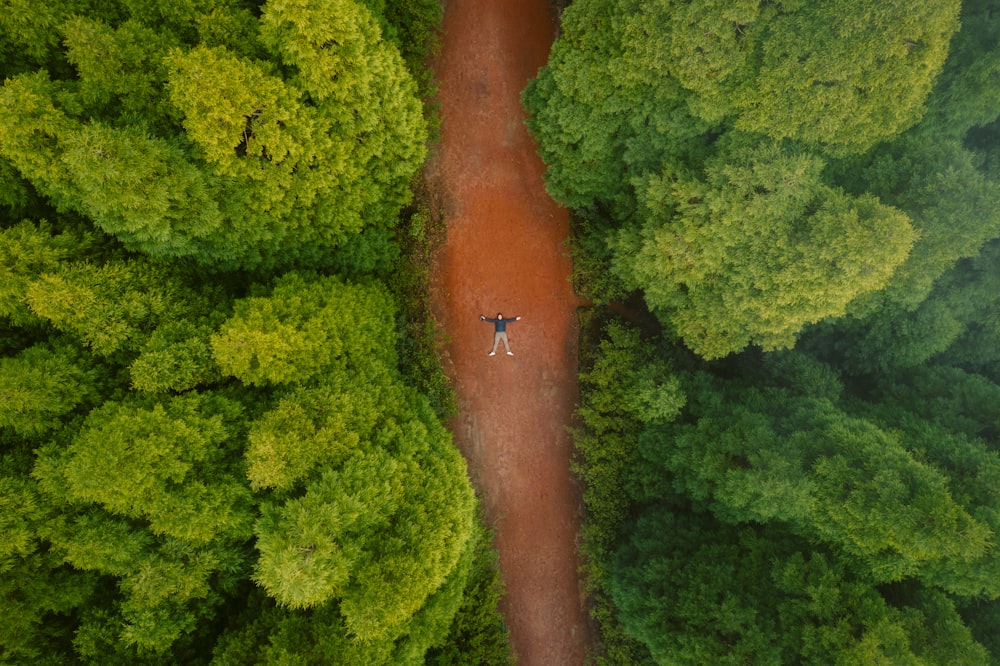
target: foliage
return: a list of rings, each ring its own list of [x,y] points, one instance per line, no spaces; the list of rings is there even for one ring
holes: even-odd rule
[[[235,304],[234,313],[211,339],[213,354],[222,371],[250,385],[268,385],[305,382],[317,379],[324,373],[340,371],[363,371],[371,358],[382,364],[395,365],[392,332],[393,305],[384,290],[376,286],[366,287],[345,285],[335,278],[309,280],[294,272],[280,277],[270,296],[243,299]]]
[[[111,25],[96,17],[74,17],[65,22],[67,57],[77,76],[61,78],[43,70],[11,77],[0,90],[0,105],[8,115],[0,134],[0,155],[59,209],[76,211],[132,249],[159,259],[186,257],[215,268],[288,264],[295,261],[321,264],[321,252],[337,248],[363,228],[390,228],[394,213],[409,199],[408,182],[424,157],[426,131],[414,83],[396,49],[383,42],[371,12],[352,0],[274,1],[265,4],[259,22],[234,5],[209,14],[205,6],[195,10],[130,8],[134,18]],[[191,21],[205,30],[208,43],[202,42]],[[250,39],[224,39],[227,29]]]
[[[444,232],[444,219],[432,215],[427,191],[420,189],[417,193],[416,201],[400,230],[401,237],[405,225],[406,239],[387,282],[399,305],[397,329],[402,332],[397,340],[400,368],[407,381],[428,396],[435,410],[443,417],[453,416],[456,409],[453,391],[439,361],[440,337],[437,323],[429,302],[431,283],[432,254],[435,246]]]
[[[706,517],[660,510],[641,517],[628,545],[623,548],[618,562],[615,592],[626,625],[646,641],[658,663],[756,663],[779,664],[796,662],[820,664],[853,663],[984,663],[988,655],[962,624],[953,603],[943,594],[902,588],[889,600],[835,556],[767,528],[719,526]],[[658,536],[672,534],[670,548]]]
[[[944,367],[881,379],[878,390],[859,395],[828,366],[801,352],[748,355],[708,367],[676,357],[673,375],[659,374],[652,385],[687,397],[663,417],[628,408],[647,381],[632,375],[663,363],[623,355],[640,340],[635,333],[611,326],[592,367],[582,375],[584,431],[577,436],[589,520],[584,532],[589,573],[606,644],[603,663],[637,663],[641,658],[616,627],[642,642],[657,663],[856,663],[886,660],[895,663],[986,663],[988,656],[952,600],[995,599],[997,509],[994,489],[1000,464],[996,449],[979,438],[996,438],[996,412],[991,398],[1000,388],[981,377]]]
[[[677,162],[699,152],[700,135],[721,126],[804,143],[830,153],[859,153],[913,125],[920,117],[933,80],[945,60],[949,39],[957,28],[958,2],[839,2],[820,5],[798,2],[681,3],[668,0],[631,0],[617,4],[601,0],[576,1],[563,13],[562,32],[548,63],[524,95],[532,117],[529,123],[549,169],[546,178],[551,193],[568,206],[589,209],[595,201],[608,202],[618,211],[627,210],[628,188],[663,161]]]
[[[523,98],[553,196],[572,209],[578,287],[628,318],[584,338],[576,469],[585,483],[584,553],[606,664],[801,663],[993,663],[997,661],[997,475],[1000,470],[996,400],[1000,389],[996,197],[1000,180],[996,94],[998,19],[990,3],[974,0],[958,2],[700,2],[576,0],[563,14],[562,35]]]
[[[582,550],[589,593],[593,600],[591,613],[600,625],[602,653],[597,659],[600,664],[651,663],[647,647],[625,634],[610,596],[610,571],[617,543],[624,537],[623,527],[634,508],[625,491],[625,477],[637,460],[636,439],[646,419],[671,420],[684,404],[684,396],[669,367],[637,333],[612,320],[603,328],[599,342],[593,345],[592,358],[584,359],[584,370],[581,374],[581,402],[578,412],[584,427],[574,433],[577,452],[573,468],[583,482],[587,518],[582,530]],[[602,322],[594,317],[585,329],[596,337]]]
[[[770,350],[791,346],[804,325],[844,314],[853,302],[886,286],[917,238],[904,214],[879,200],[880,190],[847,194],[824,169],[830,158],[858,155],[916,125],[947,54],[948,43],[957,28],[958,2],[892,3],[826,3],[822,8],[802,3],[676,3],[665,0],[631,0],[623,4],[592,0],[574,3],[563,15],[563,32],[548,63],[523,94],[531,128],[547,166],[548,191],[587,221],[576,245],[585,261],[610,260],[619,283],[591,270],[586,282],[600,301],[620,298],[623,288],[641,290],[649,305],[695,352],[710,360],[755,344]]]
[[[426,663],[432,666],[458,666],[471,663],[487,666],[506,666],[513,663],[508,637],[508,631],[498,610],[498,605],[503,592],[497,552],[492,548],[492,535],[484,527],[479,527],[474,538],[472,569],[468,578],[462,604],[456,614],[448,636],[444,643],[429,650],[426,656]]]
[[[707,163],[704,183],[672,172],[651,178],[643,198],[649,216],[640,233],[623,232],[618,241],[616,270],[629,285],[643,289],[648,306],[673,324],[689,348],[708,359],[724,356],[753,343],[767,350],[792,346],[801,326],[844,313],[849,303],[860,295],[881,289],[909,251],[915,237],[905,216],[870,196],[852,197],[821,183],[822,162],[813,156],[784,150],[777,145],[767,145],[724,151]]]
[[[398,369],[396,300],[381,279],[400,253],[394,234],[408,236],[408,217],[398,217],[425,152],[426,121],[401,49],[416,62],[441,11],[437,3],[336,0],[56,1],[43,6],[8,1],[0,15],[0,105],[8,115],[0,130],[0,601],[0,661],[7,663],[314,663],[419,664],[432,645],[441,646],[462,603],[469,615],[496,611],[496,596],[477,597],[470,577],[481,540],[475,533],[475,500],[462,459],[430,403]]]

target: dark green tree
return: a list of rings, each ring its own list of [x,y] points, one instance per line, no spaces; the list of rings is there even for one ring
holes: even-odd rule
[[[65,565],[57,554],[51,552],[39,536],[40,529],[52,511],[30,476],[31,456],[27,447],[18,446],[0,430],[0,444],[3,448],[0,454],[0,604],[5,610],[0,616],[0,660],[9,663],[34,663],[47,664],[68,663],[73,660],[72,640],[79,609],[92,596],[98,577],[90,572],[77,571]]]
[[[799,397],[787,391],[734,387],[733,394],[701,389],[689,391],[691,414],[702,414],[687,423],[679,422],[659,431],[648,430],[640,441],[643,463],[638,466],[633,491],[640,499],[655,499],[667,475],[671,486],[696,502],[703,503],[721,520],[734,523],[779,521],[804,538],[818,540],[852,558],[868,577],[885,583],[919,576],[951,589],[933,573],[940,568],[991,570],[994,527],[980,516],[981,500],[964,502],[955,494],[947,458],[925,457],[914,439],[841,411],[827,400]],[[970,594],[965,586],[951,591]]]
[[[851,190],[870,192],[906,213],[919,235],[908,259],[897,272],[883,294],[873,294],[871,298],[861,299],[856,310],[861,315],[888,300],[911,310],[927,297],[935,281],[960,259],[976,256],[986,241],[1000,235],[1000,182],[992,179],[980,169],[978,156],[957,142],[924,132],[912,132],[882,151],[876,152],[867,164],[852,166],[851,176],[844,178]]]

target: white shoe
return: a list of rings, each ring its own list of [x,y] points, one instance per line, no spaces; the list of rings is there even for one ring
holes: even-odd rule
[[[506,351],[507,355],[513,356],[513,353],[510,351]]]
[[[494,356],[495,354],[496,353],[491,351],[488,355],[490,356]]]

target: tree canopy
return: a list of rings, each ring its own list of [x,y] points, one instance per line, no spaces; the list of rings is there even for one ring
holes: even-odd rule
[[[616,280],[593,278],[607,300],[640,288],[650,306],[695,352],[712,359],[757,343],[766,349],[788,347],[806,324],[843,314],[858,297],[882,289],[910,252],[931,250],[932,240],[917,246],[905,215],[913,209],[872,188],[846,195],[829,162],[860,155],[916,126],[925,112],[934,82],[944,66],[950,40],[958,28],[959,2],[888,3],[712,2],[679,3],[662,0],[633,0],[623,3],[587,0],[570,5],[548,64],[524,93],[531,128],[547,166],[546,185],[555,198],[576,210],[593,232],[580,241],[600,266],[612,263]]]
[[[803,325],[846,313],[847,305],[860,295],[880,290],[907,255],[916,237],[905,215],[868,195],[854,197],[821,183],[822,161],[812,155],[787,151],[771,144],[744,151],[722,152],[717,159],[707,162],[705,182],[670,173],[651,178],[642,199],[648,212],[645,225],[637,235],[623,231],[616,249],[617,269],[626,284],[643,289],[648,306],[671,321],[690,349],[709,359],[744,349],[751,342],[767,350],[792,346]]]
[[[297,261],[320,262],[323,251],[338,247],[363,228],[384,228],[409,197],[409,179],[424,158],[426,128],[414,81],[396,48],[382,41],[376,19],[355,0],[284,2],[265,2],[259,20],[235,4],[192,9],[126,7],[127,20],[108,22],[101,17],[68,16],[59,28],[65,35],[65,59],[74,72],[43,70],[14,74],[0,89],[0,105],[7,118],[0,133],[0,155],[57,208],[78,212],[131,249],[157,259],[184,257],[215,268],[252,267]]]
[[[399,355],[400,299],[420,299],[388,278],[400,251],[394,232],[407,239],[412,181],[425,156],[428,123],[416,83],[441,6],[427,0],[232,0],[156,1],[55,0],[45,3],[7,2],[0,14],[0,238],[0,608],[0,662],[129,664],[288,663],[420,664],[432,646],[458,645],[476,630],[503,637],[494,597],[480,596],[498,576],[477,521],[477,505],[462,458],[440,420],[444,409],[413,387],[411,357]]]
[[[572,209],[575,282],[597,306],[584,315],[577,469],[585,485],[584,559],[602,643],[598,664],[712,664],[998,663],[997,479],[1000,463],[997,204],[1000,167],[995,79],[1000,24],[989,2],[940,0],[917,3],[694,2],[577,0],[567,8],[550,59],[523,95],[552,196]]]

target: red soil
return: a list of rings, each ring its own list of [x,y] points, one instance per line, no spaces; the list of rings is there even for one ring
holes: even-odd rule
[[[440,87],[441,143],[428,171],[428,183],[446,220],[446,238],[435,256],[431,300],[447,340],[443,361],[457,393],[459,415],[451,425],[494,530],[506,592],[501,604],[519,664],[549,666],[584,664],[593,644],[578,567],[580,492],[570,473],[571,440],[567,432],[578,396],[576,307],[581,304],[570,285],[571,262],[567,252],[568,214],[543,191],[544,167],[527,132],[519,93],[545,62],[554,36],[554,20],[545,0],[450,0],[446,5],[443,47],[435,66]],[[479,321],[479,315],[495,316],[498,311],[524,319],[507,327],[514,355],[487,356],[493,340],[493,325]]]

